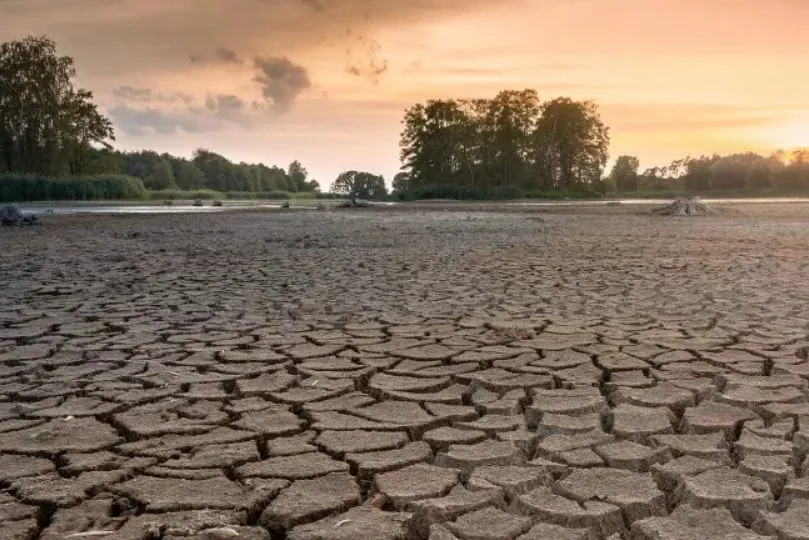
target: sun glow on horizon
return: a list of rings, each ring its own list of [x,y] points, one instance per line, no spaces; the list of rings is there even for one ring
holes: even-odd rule
[[[784,151],[788,154],[795,149],[809,148],[809,113],[803,113],[787,119],[783,121],[757,128],[750,133],[750,137],[756,142],[764,144],[774,149],[779,149]]]

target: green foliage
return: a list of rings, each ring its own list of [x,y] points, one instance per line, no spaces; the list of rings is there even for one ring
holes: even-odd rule
[[[717,154],[695,158],[688,157],[674,162],[668,166],[650,168],[638,177],[637,191],[642,192],[657,192],[685,194],[697,194],[705,196],[756,196],[783,195],[793,193],[806,193],[809,189],[809,151],[799,150],[790,153],[778,152],[770,156],[763,156],[752,152],[738,153],[722,156]]]
[[[136,178],[120,175],[110,175],[71,177],[64,178],[35,175],[9,174],[2,174],[0,178],[0,201],[5,202],[40,201],[52,200],[69,201],[114,200],[142,200],[147,198],[147,192],[141,180]]]
[[[525,190],[567,191],[592,189],[599,182],[607,160],[608,130],[601,121],[595,104],[562,98],[541,104],[535,90],[502,91],[494,99],[452,100],[431,100],[424,104],[417,104],[406,111],[401,139],[401,158],[405,175],[394,180],[394,191],[398,194],[434,185],[470,188],[476,194],[494,187],[509,187]],[[468,193],[459,189],[458,194]]]
[[[616,190],[621,193],[626,192],[638,190],[638,172],[640,164],[638,157],[623,155],[619,156],[609,176],[609,181]]]
[[[151,190],[170,190],[178,188],[171,165],[166,159],[160,159],[155,165],[150,175],[145,178],[144,183],[147,188]]]
[[[588,190],[563,192],[525,191],[513,186],[493,186],[486,188],[466,186],[459,186],[435,184],[421,187],[413,188],[397,194],[397,198],[404,201],[423,200],[498,200],[503,201],[527,199],[558,200],[572,199],[581,200],[603,198],[603,194],[596,191]]]
[[[405,192],[409,189],[410,184],[411,180],[410,174],[406,172],[400,172],[395,175],[393,180],[392,187],[392,193],[395,197]]]
[[[24,39],[0,44],[0,172],[31,173],[53,176],[82,173],[89,171],[88,156],[97,144],[107,147],[107,141],[115,139],[111,122],[99,113],[91,92],[73,87],[73,82],[76,72],[72,57],[56,55],[56,43],[46,37],[29,36]]]
[[[166,201],[181,200],[219,200],[224,198],[224,194],[217,191],[206,189],[189,191],[185,191],[176,189],[168,189],[164,190],[152,190],[148,191],[148,198],[152,200],[162,200]]]
[[[383,177],[366,172],[348,171],[339,175],[333,184],[332,189],[332,193],[336,194],[352,196],[362,199],[381,199],[387,197],[387,189]]]

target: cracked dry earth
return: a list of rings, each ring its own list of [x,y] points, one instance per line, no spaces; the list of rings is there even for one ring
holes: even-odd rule
[[[191,216],[53,217],[38,229],[0,232],[3,302],[0,323],[0,539],[121,539],[456,540],[622,539],[643,540],[809,538],[809,338],[805,250],[809,242],[809,208],[792,206],[788,217],[769,219],[766,207],[703,219],[675,219],[605,212],[527,212],[453,209],[329,213],[233,213]]]

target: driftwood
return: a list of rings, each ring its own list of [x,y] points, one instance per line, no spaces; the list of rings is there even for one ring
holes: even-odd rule
[[[676,216],[704,216],[710,213],[706,205],[701,201],[699,197],[692,197],[690,198],[679,198],[671,204],[658,208],[652,210],[652,212],[659,215]]]
[[[38,223],[37,215],[25,216],[16,206],[10,205],[0,208],[0,225],[12,227],[27,226],[34,225]]]

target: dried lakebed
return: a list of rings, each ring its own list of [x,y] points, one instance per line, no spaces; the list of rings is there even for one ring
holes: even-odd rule
[[[0,538],[54,540],[67,538],[164,539],[522,539],[809,539],[809,322],[806,247],[809,243],[809,207],[771,208],[750,205],[736,212],[697,219],[670,219],[624,211],[498,211],[496,207],[375,210],[365,212],[234,213],[184,216],[50,217],[38,228],[0,232],[3,308],[0,323]]]

